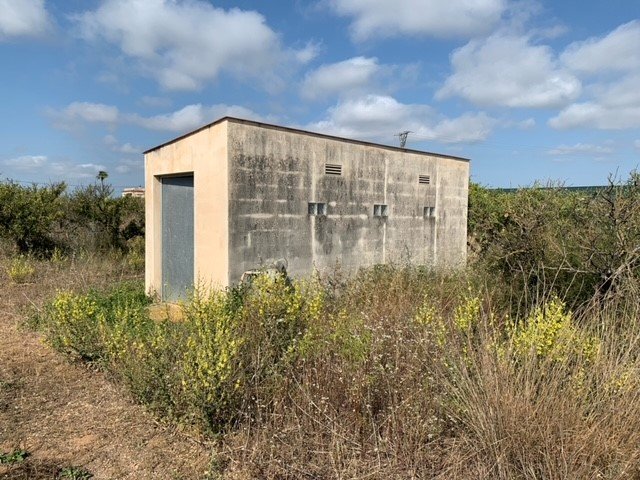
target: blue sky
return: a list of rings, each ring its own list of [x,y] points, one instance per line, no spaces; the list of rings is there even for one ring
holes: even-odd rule
[[[407,147],[471,158],[472,180],[491,186],[520,186],[551,179],[570,185],[603,184],[611,172],[623,178],[640,164],[640,2],[636,0],[388,0],[248,1],[166,0],[0,0],[0,52],[1,78],[0,177],[29,182],[65,181],[71,185],[90,184],[99,170],[109,171],[111,183],[119,187],[144,183],[142,151],[225,115],[229,115],[388,144],[397,144],[396,132],[410,130]]]

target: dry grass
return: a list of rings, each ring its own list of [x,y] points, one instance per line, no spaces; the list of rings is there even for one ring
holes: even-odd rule
[[[17,285],[8,278],[5,268],[11,261],[6,253],[0,257],[0,454],[20,447],[31,454],[22,464],[0,466],[0,479],[52,479],[64,466],[81,465],[93,474],[95,479],[127,478],[136,479],[200,478],[207,468],[210,448],[186,436],[173,426],[160,423],[142,407],[134,403],[122,388],[112,383],[101,373],[82,364],[72,363],[43,344],[40,335],[20,327],[30,311],[38,309],[60,289],[86,290],[90,288],[104,288],[116,281],[140,278],[140,274],[131,270],[124,258],[107,256],[87,256],[55,262],[34,261],[35,271],[33,282]]]
[[[371,269],[350,280],[336,275],[289,290],[285,285],[259,284],[254,290],[229,292],[188,305],[183,323],[156,323],[135,313],[126,321],[121,305],[106,312],[110,319],[96,335],[82,338],[78,348],[96,350],[98,363],[142,402],[193,432],[206,432],[217,444],[208,469],[220,478],[237,479],[359,478],[378,479],[436,478],[477,479],[640,479],[640,299],[633,288],[609,301],[598,300],[574,315],[552,296],[528,311],[512,314],[509,287],[479,271],[444,275],[412,268],[390,267]],[[20,369],[19,352],[29,352],[28,369],[17,374],[1,369],[9,389],[0,390],[0,415],[14,423],[7,431],[0,429],[0,447],[26,446],[43,465],[51,465],[49,459],[87,466],[90,471],[125,478],[163,478],[157,473],[173,470],[178,477],[194,478],[205,470],[207,450],[167,427],[152,425],[149,414],[122,398],[122,388],[105,382],[103,375],[67,363],[39,344],[33,334],[18,336],[13,326],[0,323],[15,345],[0,352]],[[11,286],[12,293],[1,299],[7,303],[23,294],[22,307],[33,302],[37,308],[60,285],[84,293],[90,286],[111,287],[114,279],[128,279],[128,269],[111,260],[88,268],[47,263],[36,269],[37,282],[48,286],[48,294],[28,295],[31,285]],[[49,339],[67,335],[49,325]],[[79,318],[89,330],[98,328],[87,319]]]

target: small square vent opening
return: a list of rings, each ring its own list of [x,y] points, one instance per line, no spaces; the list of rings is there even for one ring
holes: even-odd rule
[[[387,217],[388,215],[388,206],[385,204],[374,204],[373,215],[376,217]]]
[[[311,215],[315,216],[326,215],[327,213],[327,207],[326,203],[320,202],[309,202],[308,205],[308,214]]]

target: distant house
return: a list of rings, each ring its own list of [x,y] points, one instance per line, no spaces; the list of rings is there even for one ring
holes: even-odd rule
[[[145,195],[145,189],[142,187],[128,187],[123,189],[122,193],[122,197],[126,197],[128,196],[135,197],[139,197],[143,198]]]
[[[180,299],[197,282],[225,286],[238,282],[244,273],[283,258],[290,276],[299,276],[340,266],[343,270],[354,271],[360,267],[396,261],[442,267],[462,266],[466,260],[466,243],[469,161],[463,158],[381,145],[234,118],[226,117],[145,152],[146,212],[146,289],[160,293],[164,300]]]

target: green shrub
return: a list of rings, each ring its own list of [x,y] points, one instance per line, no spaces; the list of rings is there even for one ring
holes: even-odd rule
[[[64,215],[63,211],[62,196],[66,188],[64,183],[55,184],[43,187],[34,186],[28,187],[10,181],[0,183],[0,236],[13,242],[21,253],[32,252],[38,254],[48,254],[56,245],[54,237],[58,223]]]
[[[39,319],[38,323],[43,325],[48,341],[56,348],[70,355],[90,361],[98,361],[116,357],[122,346],[119,342],[122,335],[123,325],[135,325],[135,320],[143,318],[141,311],[149,302],[140,285],[133,283],[124,283],[103,294],[93,291],[86,294],[78,294],[66,291],[60,292],[48,307],[43,315],[45,319]]]

